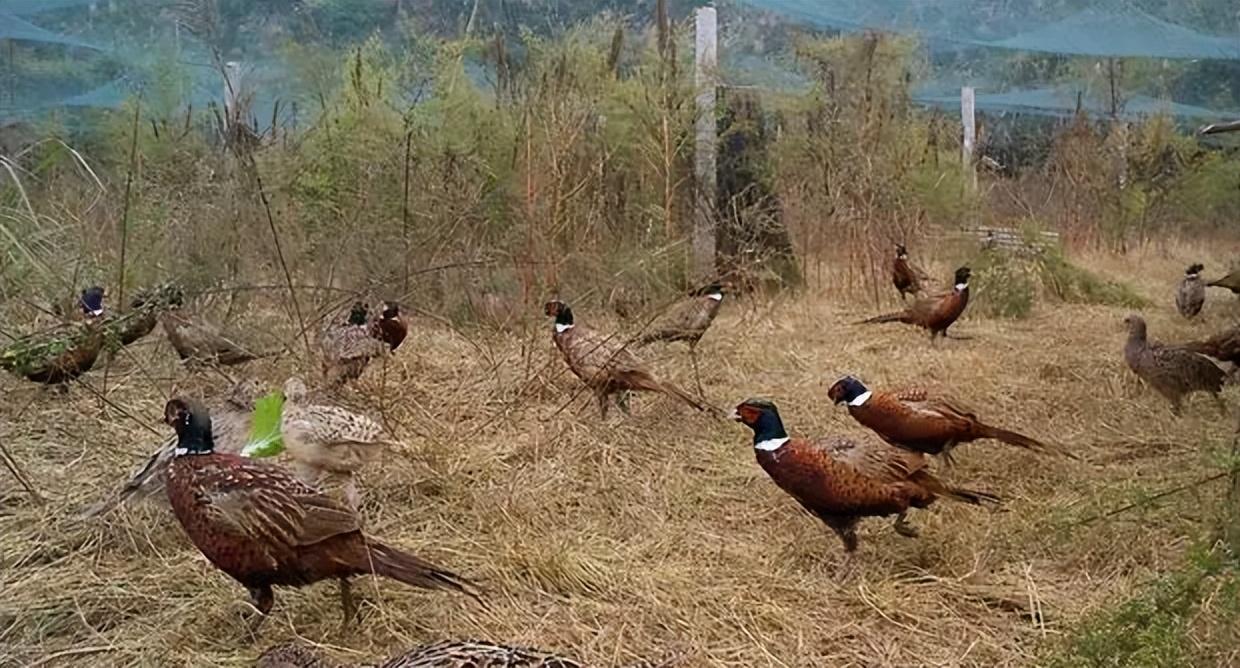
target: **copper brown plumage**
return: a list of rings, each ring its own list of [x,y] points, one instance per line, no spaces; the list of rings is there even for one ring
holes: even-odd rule
[[[1210,282],[1205,285],[1208,287],[1220,287],[1225,288],[1236,294],[1240,294],[1240,270],[1234,270],[1223,277]]]
[[[948,399],[932,396],[924,389],[909,389],[893,392],[883,392],[869,389],[860,380],[847,375],[833,384],[828,391],[828,397],[836,404],[845,403],[850,414],[857,422],[873,431],[888,443],[909,450],[932,455],[943,455],[946,462],[950,460],[951,450],[958,445],[982,439],[994,439],[1011,445],[1038,452],[1056,451],[1071,457],[1071,454],[1019,433],[983,423],[976,415]]]
[[[83,322],[65,322],[50,330],[19,339],[0,351],[0,366],[32,381],[49,385],[63,385],[80,377],[92,369],[108,340],[103,325],[104,305],[104,289],[99,287],[92,287],[82,291],[78,301]]]
[[[902,450],[880,443],[861,443],[837,437],[813,441],[789,436],[785,430],[776,405],[765,399],[749,399],[737,406],[732,418],[752,428],[756,460],[778,486],[835,532],[849,554],[857,549],[856,526],[863,517],[897,515],[897,530],[906,536],[914,534],[904,522],[904,514],[911,508],[926,508],[940,496],[972,504],[998,500],[994,495],[947,486],[928,472],[926,455]]]
[[[1180,415],[1184,397],[1197,392],[1206,392],[1213,396],[1220,410],[1226,415],[1226,409],[1220,396],[1225,376],[1224,371],[1208,358],[1180,347],[1164,345],[1148,341],[1146,324],[1143,318],[1134,314],[1128,316],[1124,321],[1129,331],[1124,350],[1124,358],[1131,370],[1146,383],[1169,401],[1173,414]]]
[[[370,574],[392,578],[413,586],[454,591],[477,597],[475,586],[454,573],[371,538],[361,531],[357,517],[350,509],[304,483],[279,466],[230,454],[215,452],[209,412],[196,401],[179,398],[167,402],[164,419],[175,428],[178,439],[175,456],[167,472],[166,489],[174,513],[193,544],[215,565],[247,588],[256,608],[265,616],[274,604],[273,585],[302,586],[327,579],[339,579],[346,622],[353,614],[348,578]]]
[[[383,303],[383,307],[378,318],[371,323],[371,336],[387,344],[392,352],[396,351],[404,341],[408,332],[408,328],[401,315],[399,305],[395,302],[388,301]]]
[[[926,278],[923,272],[912,264],[909,258],[906,247],[902,245],[896,245],[896,254],[892,262],[892,282],[900,295],[901,299],[906,299],[909,294],[915,295],[921,291],[923,282]]]
[[[716,282],[693,291],[688,297],[672,305],[664,315],[651,324],[647,331],[638,338],[636,345],[641,346],[660,341],[672,342],[677,341],[687,342],[699,394],[702,393],[696,350],[699,341],[714,321],[720,309],[725,294],[723,285]]]
[[[372,330],[368,322],[368,306],[360,301],[354,303],[346,318],[329,322],[319,335],[323,373],[329,385],[338,386],[360,377],[372,359],[386,355],[390,345],[371,335]]]
[[[1192,318],[1199,314],[1204,304],[1205,296],[1205,287],[1199,275],[1204,268],[1202,264],[1193,264],[1187,269],[1184,277],[1178,286],[1175,297],[1176,307],[1180,314],[1186,318]]]
[[[708,410],[706,406],[699,400],[673,384],[657,380],[635,355],[624,344],[623,340],[602,336],[575,322],[573,312],[567,303],[553,299],[544,305],[545,314],[554,318],[553,340],[569,367],[595,394],[602,416],[606,416],[613,397],[623,412],[628,413],[627,394],[632,391],[653,391],[677,398],[700,411]]]
[[[963,313],[968,303],[969,296],[968,281],[970,277],[969,267],[961,267],[955,271],[955,283],[953,289],[946,293],[919,299],[903,311],[884,315],[862,321],[857,324],[870,324],[898,322],[917,326],[929,330],[932,340],[941,335],[945,337],[947,330]]]
[[[584,663],[545,651],[476,640],[446,641],[424,645],[391,658],[381,664],[381,668],[586,668]],[[306,646],[294,643],[287,643],[270,648],[260,656],[256,668],[345,668],[340,664],[328,661]],[[626,664],[626,668],[654,668],[655,664],[643,661],[638,663]],[[662,662],[658,666],[670,666],[673,662]]]

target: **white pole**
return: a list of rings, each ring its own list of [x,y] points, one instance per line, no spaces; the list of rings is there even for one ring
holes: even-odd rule
[[[715,276],[716,239],[715,202],[717,195],[717,140],[716,109],[718,78],[717,15],[714,7],[701,7],[696,13],[695,67],[696,111],[695,173],[696,179],[696,199],[694,227],[692,239],[693,268],[697,278],[708,280]]]
[[[225,123],[231,125],[237,112],[236,108],[238,99],[241,94],[241,77],[242,71],[241,64],[236,61],[230,61],[225,64],[224,73],[224,93]]]
[[[963,129],[962,152],[962,165],[964,172],[966,186],[971,192],[976,189],[977,181],[974,165],[974,159],[976,139],[975,110],[975,90],[971,87],[962,87],[961,92],[961,117]]]

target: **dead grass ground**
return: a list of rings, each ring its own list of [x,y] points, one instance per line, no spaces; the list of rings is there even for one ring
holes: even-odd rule
[[[1087,614],[1120,599],[1177,562],[1213,521],[1222,489],[1206,487],[1146,509],[1081,526],[1077,522],[1150,493],[1202,475],[1235,426],[1199,398],[1177,422],[1159,397],[1140,387],[1121,361],[1123,310],[1090,306],[1041,306],[1028,321],[963,320],[957,333],[974,337],[931,347],[925,334],[902,326],[851,327],[874,308],[815,290],[773,303],[731,302],[700,348],[708,397],[723,408],[753,394],[775,398],[792,432],[866,434],[824,399],[827,385],[841,373],[858,374],[874,385],[929,384],[944,387],[994,421],[1068,446],[1085,460],[1043,458],[993,443],[959,449],[952,480],[1001,494],[1007,502],[994,512],[945,502],[913,516],[923,537],[902,539],[881,519],[864,524],[858,566],[849,579],[839,579],[840,542],[774,487],[754,462],[747,429],[687,412],[671,399],[641,397],[632,418],[601,422],[586,395],[557,412],[577,388],[553,350],[545,322],[523,336],[460,334],[425,319],[388,369],[385,385],[374,370],[353,400],[383,414],[412,452],[393,455],[367,474],[365,512],[371,532],[483,581],[491,592],[489,611],[460,598],[377,580],[362,580],[363,623],[343,631],[334,584],[278,590],[275,610],[258,645],[238,643],[247,609],[244,590],[208,564],[188,543],[160,499],[130,504],[96,520],[77,521],[78,512],[110,492],[164,435],[158,419],[168,392],[219,389],[218,379],[186,377],[158,332],[117,363],[109,377],[109,407],[78,386],[63,397],[8,377],[1,379],[0,436],[49,502],[33,504],[4,472],[0,478],[0,665],[248,666],[263,647],[294,637],[320,644],[341,661],[371,660],[417,644],[444,638],[479,637],[558,650],[602,666],[683,651],[688,666],[1034,666],[1050,645]],[[1146,312],[1153,338],[1175,339],[1215,332],[1240,316],[1235,298],[1212,290],[1202,319],[1186,324],[1175,314],[1170,290],[1195,251],[1166,247],[1123,258],[1077,258],[1107,275],[1124,278],[1157,304]],[[648,352],[659,372],[691,387],[689,359],[676,347]],[[297,362],[261,363],[248,371],[277,384]],[[1217,247],[1204,256],[1216,270],[1228,259]]]

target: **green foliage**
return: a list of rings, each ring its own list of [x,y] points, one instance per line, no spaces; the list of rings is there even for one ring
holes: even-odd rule
[[[242,450],[242,456],[256,458],[272,457],[279,454],[285,450],[280,429],[284,397],[281,391],[276,390],[258,399],[255,403],[255,408],[251,418],[251,428],[248,441]]]
[[[1138,595],[1114,608],[1101,611],[1074,628],[1045,664],[1051,668],[1176,668],[1191,665],[1220,665],[1234,648],[1240,623],[1240,574],[1218,553],[1195,548],[1184,567],[1153,582]],[[1199,642],[1204,637],[1212,638],[1209,643]]]
[[[1101,278],[1084,268],[1069,262],[1058,245],[1047,245],[1035,236],[1038,226],[1031,224],[1026,227],[1028,247],[1019,250],[993,249],[984,250],[969,262],[973,272],[973,309],[991,317],[1019,319],[1029,317],[1038,298],[1047,298],[1062,302],[1116,306],[1138,309],[1148,306],[1149,302],[1125,284]]]

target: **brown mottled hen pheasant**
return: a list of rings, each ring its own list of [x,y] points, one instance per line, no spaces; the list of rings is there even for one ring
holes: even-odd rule
[[[905,245],[896,245],[896,255],[892,262],[892,281],[902,300],[906,299],[909,294],[915,295],[922,290],[922,284],[927,278],[923,272],[911,263]]]
[[[576,323],[570,305],[558,300],[551,300],[544,305],[544,313],[555,318],[553,340],[572,371],[594,392],[602,415],[606,417],[612,397],[623,412],[628,413],[628,391],[652,391],[678,398],[699,411],[708,410],[703,403],[671,383],[659,381],[648,371],[637,357],[623,345],[623,341],[604,337]]]
[[[1205,296],[1205,287],[1201,280],[1200,273],[1205,267],[1200,264],[1192,264],[1187,270],[1176,291],[1175,300],[1178,312],[1186,318],[1192,318],[1199,314],[1204,304]]]
[[[341,582],[341,601],[347,623],[354,613],[348,578],[371,574],[392,578],[413,586],[454,591],[479,597],[473,585],[454,573],[364,535],[353,511],[299,480],[279,466],[233,454],[216,453],[210,416],[206,409],[193,400],[177,398],[166,403],[164,420],[176,429],[178,440],[174,459],[168,470],[166,488],[173,512],[193,544],[217,567],[246,587],[261,616],[251,625],[254,631],[274,604],[273,586],[304,586],[330,578]]]
[[[955,271],[955,284],[950,292],[920,299],[901,312],[884,315],[862,321],[857,324],[871,324],[897,322],[918,326],[930,332],[932,343],[939,335],[946,337],[947,330],[963,313],[968,303],[969,295],[968,281],[971,273],[969,267],[961,267]]]
[[[389,350],[390,345],[371,335],[371,329],[368,323],[368,306],[361,302],[355,302],[344,322],[331,322],[322,332],[320,338],[323,372],[330,386],[338,386],[360,377],[372,359],[385,355]]]
[[[381,668],[586,668],[585,664],[540,650],[510,646],[475,640],[447,641],[424,645],[392,658],[382,663]],[[270,648],[260,656],[255,668],[345,668],[339,664],[327,661],[309,648],[295,643],[287,643]],[[628,664],[625,668],[654,668],[654,664],[640,662],[635,664]],[[661,666],[671,665],[663,662]]]
[[[926,508],[940,496],[968,503],[997,502],[998,498],[990,494],[948,486],[932,475],[927,468],[928,459],[925,455],[878,443],[860,444],[845,438],[829,438],[815,442],[787,435],[775,404],[763,399],[749,399],[737,406],[732,418],[752,428],[756,460],[776,484],[837,534],[849,555],[857,549],[856,525],[865,517],[897,515],[896,530],[904,536],[917,535],[903,520],[909,508]]]
[[[1125,361],[1135,374],[1171,402],[1171,410],[1177,416],[1181,414],[1183,398],[1197,392],[1207,392],[1213,396],[1220,410],[1226,415],[1226,408],[1220,396],[1225,376],[1225,372],[1207,357],[1182,348],[1153,343],[1148,340],[1146,322],[1134,313],[1125,319],[1129,334],[1124,350]]]
[[[292,460],[292,467],[302,480],[321,489],[341,488],[348,504],[356,510],[360,505],[360,497],[354,476],[364,465],[375,458],[383,449],[397,446],[394,442],[381,438],[383,430],[379,424],[367,417],[336,406],[312,404],[307,401],[308,390],[301,378],[293,377],[287,380],[283,389],[285,400],[281,415],[280,429],[286,452]]]
[[[181,360],[190,364],[222,365],[227,366],[242,364],[257,359],[263,355],[248,350],[228,336],[223,334],[220,328],[199,318],[194,318],[182,312],[170,311],[161,314],[160,321],[171,344]]]
[[[909,389],[896,392],[871,391],[860,380],[848,375],[833,384],[828,391],[828,397],[836,404],[846,403],[850,415],[859,423],[873,431],[890,444],[912,451],[944,457],[944,461],[950,463],[952,449],[957,445],[983,439],[993,439],[1032,451],[1043,452],[1053,450],[1048,445],[1019,433],[985,424],[974,414],[943,398],[932,397],[923,389]]]
[[[245,380],[235,385],[227,396],[210,404],[215,451],[223,453],[241,453],[249,438],[255,401],[266,391],[257,381]],[[133,473],[114,496],[84,512],[83,517],[93,517],[104,513],[134,497],[147,497],[163,491],[166,472],[174,457],[177,439],[174,433],[149,455],[141,467]]]
[[[686,298],[676,303],[643,334],[636,342],[638,347],[661,341],[686,341],[688,345],[699,395],[702,394],[696,351],[696,346],[716,317],[724,297],[724,288],[720,283],[716,282],[694,291]]]

